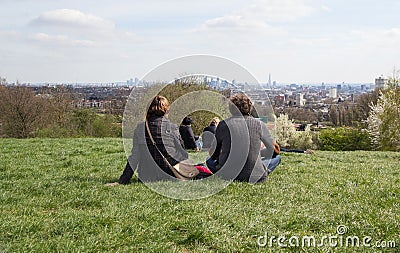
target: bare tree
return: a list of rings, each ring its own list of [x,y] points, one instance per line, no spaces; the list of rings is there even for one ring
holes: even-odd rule
[[[33,136],[35,131],[40,125],[44,123],[43,118],[43,113],[46,107],[46,99],[35,95],[33,91],[27,87],[16,86],[18,87],[2,87],[0,91],[0,106],[2,126],[5,134],[10,137],[21,138],[25,138]]]

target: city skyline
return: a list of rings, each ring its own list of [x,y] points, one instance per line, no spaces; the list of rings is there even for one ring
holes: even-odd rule
[[[153,0],[145,2],[116,0],[89,1],[65,0],[55,1],[45,0],[41,1],[25,0],[18,1],[2,0],[0,12],[2,19],[0,23],[0,76],[11,82],[18,80],[22,82],[112,82],[116,80],[126,80],[132,77],[142,77],[153,68],[166,61],[186,55],[207,54],[225,57],[244,66],[261,83],[267,83],[271,72],[272,79],[282,83],[372,83],[376,77],[391,75],[394,67],[399,66],[400,52],[397,47],[400,41],[400,25],[396,14],[400,11],[400,3],[396,1],[338,1],[294,0],[212,1],[190,2],[178,0],[167,1]]]

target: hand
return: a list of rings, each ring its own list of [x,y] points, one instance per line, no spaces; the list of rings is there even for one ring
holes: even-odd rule
[[[274,152],[275,153],[278,155],[280,154],[280,146],[279,145],[275,140],[273,144]]]

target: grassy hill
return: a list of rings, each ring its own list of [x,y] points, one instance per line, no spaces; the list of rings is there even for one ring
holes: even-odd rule
[[[208,198],[192,201],[173,200],[160,196],[135,180],[128,186],[104,187],[105,183],[117,180],[126,162],[121,139],[34,139],[26,140],[0,139],[0,252],[186,252],[274,252],[278,251],[331,252],[380,252],[385,243],[387,252],[400,252],[400,153],[390,152],[317,152],[311,155],[285,153],[281,164],[264,184],[250,185],[246,183],[233,183],[221,192]],[[304,236],[313,236],[319,245],[323,241],[324,246],[301,247]],[[348,236],[357,236],[360,240],[360,247],[345,245]],[[278,236],[285,237],[287,248],[278,246]],[[337,246],[331,245],[325,237],[337,236]],[[345,226],[343,235],[336,234],[339,225]],[[366,235],[372,238],[364,246],[362,241]],[[300,238],[299,248],[294,240],[289,238]],[[267,245],[262,245],[267,232]],[[200,160],[202,155],[196,154],[194,158]]]

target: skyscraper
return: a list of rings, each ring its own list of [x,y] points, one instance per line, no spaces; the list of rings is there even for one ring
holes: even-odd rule
[[[271,74],[269,73],[268,83],[268,87],[271,87],[272,85],[271,78]]]

